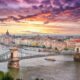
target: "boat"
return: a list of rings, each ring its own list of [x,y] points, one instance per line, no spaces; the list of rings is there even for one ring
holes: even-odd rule
[[[52,61],[57,61],[53,58],[45,58],[45,60]]]

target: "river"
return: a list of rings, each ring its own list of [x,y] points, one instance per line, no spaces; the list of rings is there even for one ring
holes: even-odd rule
[[[36,80],[34,79],[38,78],[46,80],[80,80],[80,63],[76,62],[73,61],[73,56],[69,55],[59,55],[57,56],[50,56],[55,59],[57,60],[55,61],[49,61],[45,60],[45,57],[41,58],[27,59],[20,61],[20,69],[17,73],[16,70],[14,73],[16,74],[17,78],[21,78],[23,80]],[[9,69],[7,69],[7,62],[3,63],[0,63],[0,71],[4,71],[5,72],[9,71]]]
[[[29,59],[20,61],[20,70],[18,76],[18,77],[23,79],[24,80],[35,80],[35,78],[39,78],[42,79],[43,78],[45,80],[80,80],[80,63],[78,63],[74,62],[72,56],[66,56],[62,55],[60,56],[54,56],[53,58],[57,59],[56,60],[55,62],[51,61],[46,61],[45,58],[43,58]],[[7,71],[8,70],[7,67],[7,63],[0,63],[0,70]]]

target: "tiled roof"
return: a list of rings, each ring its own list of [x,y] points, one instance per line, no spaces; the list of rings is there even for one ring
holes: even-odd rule
[[[80,39],[73,39],[69,41],[73,42],[77,42],[80,43]]]

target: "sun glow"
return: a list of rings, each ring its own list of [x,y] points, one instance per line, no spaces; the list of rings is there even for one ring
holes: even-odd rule
[[[0,33],[5,33],[7,29],[8,29],[10,33],[17,34],[21,34],[29,32],[27,31],[33,32],[42,33],[57,34],[74,34],[75,31],[77,34],[80,33],[80,25],[79,27],[80,23],[78,23],[74,22],[76,23],[71,22],[73,23],[65,22],[50,22],[45,24],[43,21],[24,21],[22,22],[12,22],[0,23],[0,29],[1,27]],[[73,32],[72,30],[73,28]]]

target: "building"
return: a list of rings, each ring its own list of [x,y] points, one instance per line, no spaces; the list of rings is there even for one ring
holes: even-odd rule
[[[13,39],[10,34],[8,30],[7,30],[5,34],[3,35],[2,36],[0,42],[4,44],[8,44],[7,45],[13,42]]]

